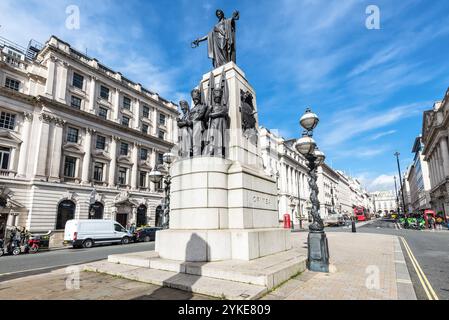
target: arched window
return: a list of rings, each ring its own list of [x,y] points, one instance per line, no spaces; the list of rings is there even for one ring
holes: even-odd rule
[[[147,225],[147,207],[144,205],[142,205],[138,207],[137,212],[136,226],[138,227],[142,226]]]
[[[100,220],[103,219],[104,207],[104,205],[103,204],[99,202],[95,202],[94,204],[90,205],[89,214],[89,219],[96,219]]]
[[[70,220],[74,219],[76,206],[75,203],[69,200],[64,200],[59,204],[58,208],[56,226],[56,230],[61,230],[65,229],[65,225],[68,220]]]

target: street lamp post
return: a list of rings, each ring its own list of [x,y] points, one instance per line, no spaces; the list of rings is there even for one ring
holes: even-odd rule
[[[169,229],[170,200],[170,187],[171,183],[170,168],[176,157],[171,153],[165,153],[163,156],[163,161],[166,166],[163,170],[167,172],[164,174],[156,168],[153,168],[149,175],[151,181],[156,184],[160,183],[163,179],[165,185],[164,190],[163,213],[163,218],[162,229]]]
[[[407,216],[405,203],[404,192],[402,178],[401,170],[400,165],[399,157],[400,153],[398,152],[397,151],[394,155],[396,156],[398,169],[399,174],[399,178],[401,191],[401,195],[403,207],[404,216],[405,215]]]
[[[309,226],[308,245],[308,266],[309,270],[317,272],[329,272],[329,251],[327,238],[324,229],[324,224],[320,216],[320,203],[318,199],[317,172],[317,168],[323,164],[325,159],[325,154],[318,149],[316,143],[313,139],[313,131],[319,123],[319,117],[308,108],[300,120],[300,125],[305,129],[302,138],[298,139],[295,146],[298,152],[302,154],[306,158],[309,171],[309,175],[310,201],[312,205],[311,213],[313,220]]]

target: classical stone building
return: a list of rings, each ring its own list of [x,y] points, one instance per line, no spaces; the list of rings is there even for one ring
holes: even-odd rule
[[[374,208],[377,213],[386,214],[394,212],[397,212],[398,206],[396,196],[394,191],[377,191],[379,192],[374,192],[370,194],[370,195],[373,200],[374,204]]]
[[[277,177],[279,193],[279,220],[283,222],[284,216],[287,213],[294,216],[294,224],[298,226],[300,215],[304,220],[308,220],[311,207],[309,198],[310,194],[308,183],[308,170],[305,159],[302,155],[298,153],[294,147],[296,140],[286,140],[271,130],[261,127],[260,132],[261,153],[266,173],[274,177]],[[324,220],[333,212],[339,213],[352,214],[354,206],[363,206],[371,212],[374,211],[371,199],[358,180],[348,176],[341,171],[332,169],[329,165],[325,164],[318,169],[317,176],[318,176],[317,183],[319,190],[320,214]]]
[[[318,168],[317,177],[317,183],[319,191],[320,211],[322,218],[326,218],[331,214],[339,212],[340,203],[339,202],[339,177],[338,173],[326,164],[325,163],[320,167]]]
[[[422,142],[422,138],[421,135],[415,139],[412,151],[414,154],[414,159],[413,163],[410,167],[407,179],[408,183],[410,187],[410,201],[411,211],[414,212],[431,208],[430,201],[430,191],[431,187],[428,164],[424,159],[422,152],[424,146]]]
[[[449,124],[449,90],[448,90],[443,101],[435,103],[432,109],[424,112],[422,134],[422,141],[424,145],[422,152],[424,159],[428,164],[430,179],[430,202],[431,208],[438,212],[449,213],[449,150],[448,146]]]
[[[176,118],[178,114],[176,105],[135,83],[91,58],[75,50],[68,44],[52,36],[44,46],[33,45],[27,51],[6,41],[1,42],[0,59],[0,224],[21,225],[34,232],[63,229],[67,220],[73,218],[115,219],[124,225],[131,223],[154,225],[158,223],[156,212],[162,197],[160,187],[149,182],[149,173],[153,167],[162,162],[162,155],[173,147],[177,135]]]
[[[299,218],[308,219],[308,213],[311,207],[309,199],[310,194],[308,184],[308,171],[305,158],[295,150],[294,146],[295,140],[286,140],[275,133],[261,126],[260,131],[260,141],[264,166],[267,174],[277,178],[279,194],[279,220],[283,221],[285,213],[293,216],[295,226],[299,224]]]

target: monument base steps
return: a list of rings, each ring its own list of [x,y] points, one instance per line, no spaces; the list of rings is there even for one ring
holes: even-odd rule
[[[91,263],[84,265],[84,270],[103,273],[121,277],[132,280],[163,286],[225,299],[250,300],[258,299],[272,289],[294,276],[306,270],[306,262],[307,258],[300,249],[292,249],[283,252],[256,259],[251,261],[231,260],[212,262],[187,262],[163,259],[155,251],[115,255],[108,256],[108,260]]]

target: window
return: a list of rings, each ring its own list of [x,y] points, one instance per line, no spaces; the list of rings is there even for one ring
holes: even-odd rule
[[[7,77],[5,83],[5,87],[16,91],[19,91],[20,85],[20,81],[13,79]]]
[[[163,164],[163,153],[158,153],[157,162],[157,164]]]
[[[146,161],[148,157],[148,150],[143,148],[140,151],[140,159]]]
[[[64,176],[66,177],[73,178],[75,177],[76,161],[77,160],[76,158],[67,156],[65,159],[64,170]]]
[[[110,91],[109,88],[105,87],[106,86],[101,86],[100,89],[100,97],[106,100],[109,100],[109,95]]]
[[[9,169],[9,165],[10,153],[11,152],[9,148],[0,147],[0,169],[3,170],[7,170]]]
[[[69,200],[65,200],[60,203],[58,207],[57,219],[56,224],[56,230],[64,230],[66,222],[69,220],[75,219],[74,218],[76,205],[71,201]]]
[[[141,171],[140,174],[139,185],[141,188],[145,188],[146,186],[146,184],[147,172]]]
[[[131,108],[131,99],[127,97],[124,97],[123,100],[123,108],[127,109],[128,110],[132,109]]]
[[[120,166],[118,176],[118,181],[119,185],[126,185],[126,181],[127,169]]]
[[[114,224],[114,230],[117,232],[126,232],[126,230],[119,224]]]
[[[165,132],[161,130],[159,130],[158,135],[159,138],[161,139],[165,139]]]
[[[96,181],[102,182],[103,180],[103,176],[104,164],[102,163],[95,163],[94,166],[94,175],[93,179]]]
[[[78,133],[79,133],[78,129],[70,127],[69,126],[67,133],[67,142],[78,143]]]
[[[148,119],[150,116],[150,110],[148,106],[143,106],[143,117]]]
[[[73,80],[72,84],[73,86],[82,90],[83,90],[84,77],[81,75],[77,73],[74,73],[73,76]]]
[[[105,120],[107,120],[108,113],[108,109],[101,107],[99,109],[99,117]]]
[[[141,130],[143,133],[148,134],[149,128],[150,127],[146,124],[142,124],[142,126]]]
[[[164,125],[165,127],[166,123],[166,116],[164,114],[160,114],[159,117],[159,123],[160,125]]]
[[[1,112],[0,115],[0,128],[2,128],[10,130],[14,130],[15,124],[16,115],[9,113],[5,112]]]
[[[129,147],[127,143],[122,142],[120,146],[120,155],[126,156],[128,155],[128,151]]]
[[[96,145],[96,149],[103,150],[105,150],[106,144],[106,138],[103,136],[97,136]]]
[[[71,96],[71,107],[73,107],[77,109],[81,109],[81,107],[82,99],[75,96]]]
[[[127,126],[125,127],[129,127],[130,120],[131,119],[125,116],[122,116],[122,125]]]

